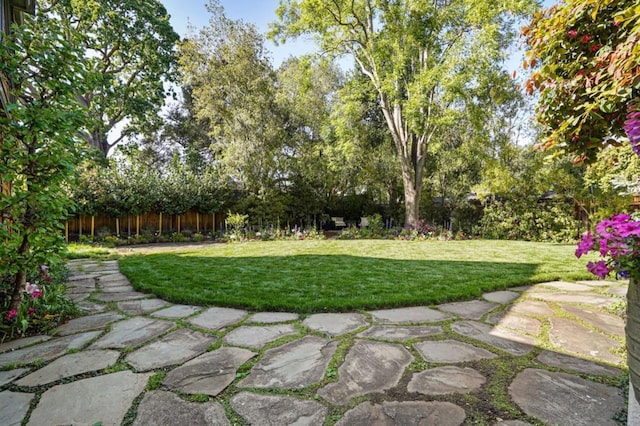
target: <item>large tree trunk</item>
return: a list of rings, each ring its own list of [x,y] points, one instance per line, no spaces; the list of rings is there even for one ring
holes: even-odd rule
[[[12,297],[9,309],[12,310],[18,310],[22,302],[23,294],[25,290],[26,286],[27,271],[23,269],[19,269],[15,276],[15,282],[13,290]],[[20,257],[26,257],[28,253],[29,249],[29,243],[27,235],[24,235],[21,245],[18,249],[18,253]]]
[[[405,206],[405,227],[415,227],[419,219],[419,211],[422,189],[422,182],[418,183],[412,179],[408,180],[403,179]]]

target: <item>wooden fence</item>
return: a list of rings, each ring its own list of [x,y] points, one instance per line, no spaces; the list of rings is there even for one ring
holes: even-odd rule
[[[98,215],[93,216],[83,215],[68,220],[65,224],[65,240],[70,241],[77,241],[83,235],[93,238],[112,235],[124,238],[140,235],[157,235],[162,234],[169,235],[175,232],[179,233],[186,232],[208,234],[223,230],[225,217],[223,213],[207,214],[201,214],[193,211],[189,211],[182,215],[172,215],[153,213],[147,213],[139,215],[128,215],[120,218],[116,218]]]

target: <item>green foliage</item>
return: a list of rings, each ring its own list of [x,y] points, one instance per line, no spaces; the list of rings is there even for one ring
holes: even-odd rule
[[[152,127],[160,120],[158,114],[166,96],[163,86],[164,82],[174,78],[175,57],[174,50],[178,37],[170,24],[166,10],[159,0],[125,0],[121,1],[97,0],[88,2],[69,0],[39,0],[39,8],[51,24],[61,29],[69,41],[82,52],[82,61],[92,74],[85,87],[73,86],[78,102],[88,111],[93,123],[84,130],[83,139],[106,155],[114,145],[124,137]],[[107,141],[107,134],[117,123],[125,123],[121,136],[111,141]]]
[[[232,241],[242,241],[244,238],[246,233],[245,228],[248,222],[249,216],[238,213],[233,213],[229,212],[226,219],[226,223],[227,227],[231,229],[230,237]]]
[[[80,142],[75,136],[87,121],[86,112],[77,102],[73,88],[84,88],[85,70],[78,51],[68,42],[62,29],[39,17],[28,17],[24,25],[3,36],[0,46],[0,74],[11,82],[9,89],[10,99],[6,114],[0,114],[0,182],[3,192],[0,203],[0,276],[10,276],[13,288],[9,308],[18,310],[22,301],[27,279],[35,274],[40,265],[56,263],[63,246],[62,227],[73,206],[66,194],[66,186],[74,176],[76,166],[80,158]]]
[[[555,147],[575,154],[577,161],[593,161],[600,149],[609,144],[618,144],[620,138],[624,137],[623,126],[629,102],[640,95],[640,64],[636,61],[640,54],[640,11],[635,0],[577,0],[561,3],[537,15],[524,31],[528,48],[525,64],[535,68],[527,83],[529,94],[539,90],[540,98],[537,116],[543,127],[544,137],[543,145],[548,148]]]

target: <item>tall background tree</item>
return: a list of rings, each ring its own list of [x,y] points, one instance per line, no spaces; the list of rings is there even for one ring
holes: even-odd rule
[[[90,114],[92,121],[83,131],[83,138],[91,145],[107,155],[113,146],[126,137],[159,124],[158,113],[166,98],[165,82],[174,80],[175,47],[178,37],[169,22],[169,17],[162,3],[157,0],[135,1],[93,0],[85,1],[63,0],[39,0],[38,8],[51,19],[53,24],[62,27],[68,40],[82,50],[85,63],[92,75],[88,85],[81,91],[76,89],[76,99]],[[110,132],[117,127],[121,134],[109,136]]]
[[[504,52],[513,35],[512,25],[516,19],[533,12],[536,6],[536,2],[524,0],[513,2],[469,1],[459,0],[455,1],[340,0],[329,2],[310,0],[282,0],[277,11],[280,20],[273,25],[272,36],[284,40],[304,34],[316,35],[324,51],[337,55],[350,55],[362,73],[367,76],[376,94],[395,147],[402,177],[407,225],[415,225],[418,219],[426,163],[430,152],[437,155],[438,141],[444,129],[454,122],[469,88],[477,84],[478,77],[502,71],[496,66],[504,57]]]

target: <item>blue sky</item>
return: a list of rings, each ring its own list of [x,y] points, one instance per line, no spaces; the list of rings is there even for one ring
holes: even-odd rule
[[[236,20],[241,19],[246,22],[254,24],[263,34],[267,32],[269,23],[276,20],[275,11],[278,5],[279,0],[220,0],[220,4],[224,7],[225,14],[228,18]],[[207,26],[210,16],[205,7],[207,0],[161,0],[171,17],[171,23],[178,34],[182,37],[186,35],[189,22],[198,29]],[[277,46],[267,40],[266,46],[271,55],[274,65],[278,66],[290,56],[297,56],[314,51],[313,42],[301,40],[288,40],[286,44]]]

